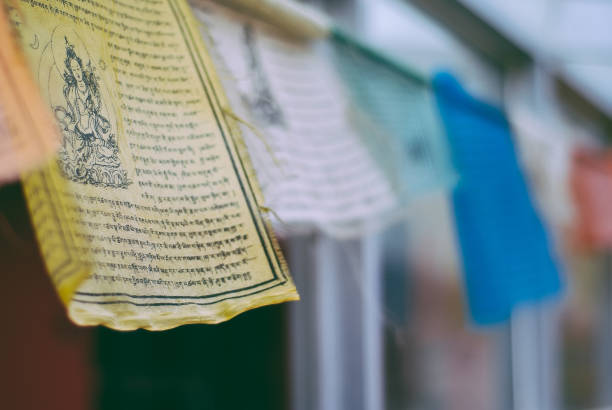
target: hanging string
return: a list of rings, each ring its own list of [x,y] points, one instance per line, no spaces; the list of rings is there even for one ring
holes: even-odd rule
[[[398,73],[399,75],[407,77],[419,84],[426,87],[431,88],[431,84],[427,76],[422,73],[417,69],[409,66],[402,61],[399,61],[381,51],[363,43],[354,36],[336,26],[330,31],[333,40],[351,50],[354,55],[364,56],[381,65]]]
[[[261,142],[274,163],[282,172],[283,168],[274,151],[267,140],[265,136],[258,130],[256,126],[245,120],[236,114],[230,107],[222,106],[221,108],[224,114],[239,123],[247,127]]]
[[[315,9],[309,6],[295,2],[286,0],[215,0],[215,2],[223,6],[232,8],[237,11],[253,16],[284,30],[289,34],[299,37],[309,39],[315,39],[327,37],[331,30],[332,25],[327,16]],[[195,3],[202,3],[202,0],[190,0]]]
[[[289,228],[290,226],[287,222],[283,220],[275,210],[267,206],[260,205],[258,206],[260,211],[261,212],[265,214],[270,214],[274,216],[284,227]]]

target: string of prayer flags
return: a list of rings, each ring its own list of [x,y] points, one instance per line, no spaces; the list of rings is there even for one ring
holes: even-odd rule
[[[72,320],[80,325],[103,325],[122,330],[144,328],[157,331],[189,323],[219,323],[252,308],[299,298],[268,222],[260,216],[262,197],[236,123],[224,111],[227,101],[200,36],[198,26],[185,0],[110,2],[74,2],[70,0],[49,0],[45,3],[21,2],[21,11],[34,30],[41,47],[27,49],[27,56],[63,133],[58,157],[42,170],[24,176],[23,183],[32,221],[46,266]]]
[[[326,57],[325,44],[293,37],[285,31],[209,2],[199,1],[196,15],[203,23],[202,35],[209,43],[231,103],[229,109],[244,122],[242,128],[266,202],[266,206],[274,211],[283,223],[277,227],[297,231],[305,231],[317,228],[337,237],[361,235],[365,229],[375,229],[396,206],[397,198],[389,182],[347,117],[348,101],[332,64]]]
[[[43,101],[30,69],[21,49],[20,42],[23,41],[25,46],[31,49],[37,49],[41,46],[37,35],[29,24],[25,22],[17,10],[2,2],[0,6],[0,185],[17,179],[21,173],[40,165],[54,153],[59,145],[60,135],[48,106]],[[13,24],[20,29],[21,41],[14,29]]]
[[[584,149],[575,151],[572,162],[571,181],[573,195],[577,212],[576,231],[579,244],[597,250],[609,250],[612,246],[612,152],[606,151],[600,152]]]
[[[332,37],[333,49],[333,57],[350,93],[360,110],[365,113],[373,120],[373,124],[380,132],[364,127],[360,127],[367,135],[366,141],[370,142],[371,150],[377,153],[379,162],[386,165],[386,170],[395,186],[400,192],[400,198],[405,199],[431,189],[449,187],[457,179],[451,164],[447,145],[443,137],[429,82],[381,54],[368,48],[341,31],[335,30]]]
[[[453,192],[452,197],[456,226],[462,257],[469,309],[473,320],[479,324],[492,324],[508,319],[514,307],[519,303],[536,301],[556,294],[560,291],[561,283],[557,266],[551,254],[551,248],[545,229],[532,204],[526,184],[517,160],[508,123],[501,110],[468,94],[454,77],[447,73],[439,73],[433,80],[433,87],[446,130],[454,165],[460,176],[459,182]]]

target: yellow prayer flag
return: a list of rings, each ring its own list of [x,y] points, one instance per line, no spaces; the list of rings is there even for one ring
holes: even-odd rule
[[[268,222],[260,214],[261,194],[236,123],[222,112],[226,100],[185,0],[80,1],[52,0],[46,2],[28,1],[22,3],[23,14],[37,30],[41,48],[28,50],[28,57],[38,76],[39,84],[61,127],[63,138],[58,158],[42,171],[24,178],[26,196],[45,263],[73,321],[85,325],[102,324],[122,331],[141,327],[157,331],[188,323],[218,323],[253,308],[299,298]]]

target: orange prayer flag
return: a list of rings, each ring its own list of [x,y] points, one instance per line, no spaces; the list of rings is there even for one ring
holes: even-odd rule
[[[16,180],[21,173],[38,165],[46,159],[55,151],[59,144],[59,132],[52,114],[49,109],[48,105],[43,102],[39,91],[9,19],[7,10],[4,5],[0,3],[0,184]],[[34,42],[29,46],[35,46]]]

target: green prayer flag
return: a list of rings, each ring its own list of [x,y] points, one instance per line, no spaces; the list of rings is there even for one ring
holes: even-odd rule
[[[442,129],[428,81],[406,68],[375,51],[371,50],[345,34],[336,29],[331,38],[333,59],[355,105],[354,120],[358,122],[365,139],[372,151],[386,171],[403,199],[407,200],[417,194],[437,188],[447,188],[455,182],[456,177],[442,133]]]

